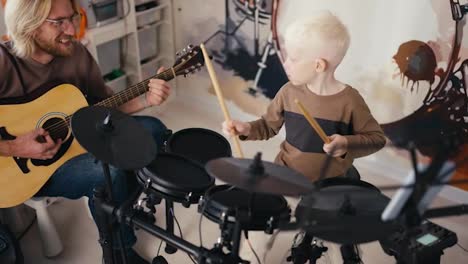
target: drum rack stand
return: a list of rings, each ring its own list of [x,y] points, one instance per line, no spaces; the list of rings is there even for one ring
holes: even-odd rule
[[[225,29],[223,30],[219,30],[214,33],[204,41],[202,43],[206,44],[219,34],[222,34],[226,36],[224,43],[224,48],[223,52],[227,53],[230,50],[231,46],[230,37],[234,38],[240,46],[243,46],[240,40],[239,41],[235,35],[235,34],[244,23],[247,20],[248,16],[246,15],[236,26],[235,23],[231,18],[230,11],[229,0],[225,0]],[[256,40],[256,45],[258,45],[258,40]],[[231,28],[233,28],[232,31],[231,30],[230,32]]]
[[[229,253],[223,253],[217,245],[212,249],[207,249],[203,247],[198,247],[166,230],[153,224],[145,217],[137,213],[137,210],[131,208],[133,203],[138,197],[141,192],[141,188],[130,197],[121,207],[113,205],[108,201],[97,199],[101,201],[98,205],[99,211],[105,215],[109,215],[116,219],[120,224],[124,224],[141,229],[154,236],[159,238],[175,249],[179,249],[190,255],[194,256],[198,263],[203,264],[209,263],[216,264],[227,264],[250,263],[243,260],[237,255],[239,251],[238,247],[240,239],[240,235],[233,238],[235,246],[237,244],[237,249],[233,248],[233,251]],[[104,250],[104,244],[108,249],[113,239],[107,239],[105,243],[102,244]],[[241,223],[235,225],[239,235],[240,233]],[[99,233],[100,241],[104,241],[103,237],[106,233]],[[113,264],[111,257],[108,262],[106,258],[104,264]]]
[[[93,191],[93,198],[95,206],[95,215],[99,236],[99,242],[103,251],[103,264],[114,264],[119,256],[124,264],[128,263],[127,257],[123,243],[122,235],[120,227],[120,223],[116,223],[114,218],[109,216],[104,209],[107,204],[113,204],[112,186],[112,182],[109,169],[109,165],[103,162],[102,163],[105,179],[105,186],[96,187]],[[113,249],[113,243],[115,239],[113,236],[113,232],[114,228],[119,228],[118,237],[119,244],[121,245],[120,250],[121,255],[120,256],[113,254],[119,251]],[[128,207],[130,201],[126,201],[122,207]]]
[[[267,67],[266,62],[270,54],[274,49],[271,29],[267,41],[260,56],[259,49],[259,27],[260,23],[259,14],[258,1],[256,1],[256,4],[253,10],[252,10],[254,18],[253,20],[254,24],[254,57],[257,61],[258,69],[256,73],[253,86],[248,88],[246,92],[253,96],[256,96],[259,87],[258,86],[263,72]],[[233,37],[241,47],[243,46],[240,41],[236,38],[235,34],[248,18],[249,15],[245,15],[243,19],[236,25],[233,22],[230,15],[229,0],[225,0],[225,30],[219,30],[214,33],[204,41],[205,45],[207,43],[219,34],[223,34],[227,37],[224,42],[224,48],[223,52],[226,53],[230,50],[231,46],[230,38]]]

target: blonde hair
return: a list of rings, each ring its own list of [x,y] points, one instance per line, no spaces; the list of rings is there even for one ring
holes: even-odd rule
[[[318,49],[319,55],[330,63],[335,68],[343,59],[349,47],[350,41],[350,36],[348,30],[345,25],[341,22],[339,18],[328,11],[319,11],[305,18],[299,19],[293,22],[287,27],[285,35],[285,44],[287,49],[291,44],[297,47],[301,47],[305,50],[310,49]],[[326,53],[324,48],[332,45],[332,51]]]
[[[30,57],[32,54],[35,46],[34,39],[34,32],[42,25],[49,14],[52,6],[52,0],[11,0],[6,2],[5,11],[5,23],[9,37],[13,43],[13,52],[18,56],[23,58]],[[79,12],[79,6],[76,0],[71,0],[74,11]]]

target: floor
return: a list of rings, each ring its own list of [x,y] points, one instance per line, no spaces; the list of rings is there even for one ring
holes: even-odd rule
[[[49,208],[55,222],[64,245],[64,249],[61,254],[53,258],[45,258],[42,252],[36,223],[20,242],[25,255],[26,263],[42,264],[63,263],[100,263],[102,254],[100,247],[97,241],[98,237],[97,230],[82,200],[62,200],[53,204]],[[179,79],[175,96],[166,104],[159,108],[148,109],[139,114],[158,116],[174,132],[184,128],[197,127],[207,128],[219,133],[223,116],[219,109],[217,99],[213,94],[208,74],[204,71],[187,79]],[[226,103],[232,117],[241,120],[251,120],[265,109],[267,99],[260,96],[255,98],[245,93],[245,89],[249,84],[237,77],[233,77],[229,72],[224,72],[215,64],[216,70],[227,99]],[[207,248],[211,248],[219,235],[219,226],[206,218],[200,218],[196,205],[186,209],[180,205],[176,205],[175,210],[176,217],[180,223],[183,237],[195,245],[200,245],[198,223],[202,219],[203,246]],[[286,263],[286,257],[291,246],[293,237],[298,232],[280,232],[272,248],[266,255],[266,259],[261,263]],[[256,152],[261,151],[265,160],[273,160],[279,145],[284,135],[282,130],[278,136],[268,141],[258,142],[243,142],[242,147],[245,157],[252,157]],[[357,161],[356,166],[364,180],[378,186],[396,184],[394,178],[386,177],[381,169],[372,166],[372,158]],[[135,247],[136,251],[150,261],[157,255],[160,240],[142,231],[137,230],[138,241]],[[395,263],[393,258],[385,254],[377,241],[361,245],[360,249],[364,263]],[[435,219],[435,222],[457,233],[460,245],[468,246],[468,232],[465,226],[468,218],[464,216]],[[458,245],[445,250],[441,263],[464,263],[468,255]],[[320,259],[318,263],[342,263],[341,257],[338,245],[325,242],[329,249],[327,253]],[[257,253],[263,258],[268,237],[259,231],[254,234],[250,233],[250,239]],[[188,256],[180,251],[172,255],[164,254],[164,244],[160,252],[171,263],[190,263]],[[164,226],[164,205],[157,208],[156,216],[158,225]],[[451,204],[446,200],[439,197],[434,202],[435,207]],[[253,256],[245,245],[241,252],[242,256]],[[249,105],[248,112],[240,109],[239,104]],[[375,156],[380,158],[391,157],[382,152]],[[252,263],[256,263],[255,259],[251,259]],[[391,191],[385,194],[392,195]]]

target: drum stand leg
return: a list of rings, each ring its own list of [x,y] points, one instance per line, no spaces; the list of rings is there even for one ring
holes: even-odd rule
[[[247,19],[247,16],[244,17],[234,29],[230,32],[231,27],[232,29],[232,24],[234,24],[235,23],[231,20],[229,6],[229,0],[225,0],[225,28],[223,32],[223,30],[219,30],[217,31],[204,41],[205,45],[218,34],[224,34],[226,37],[224,44],[224,48],[223,52],[227,53],[230,50],[231,46],[230,37],[234,37],[236,41],[240,44],[242,43],[234,36],[237,31],[243,24]]]
[[[113,264],[114,262],[113,258],[112,243],[112,236],[111,227],[109,222],[109,218],[103,210],[101,205],[107,198],[104,188],[100,187],[96,187],[93,191],[93,196],[95,209],[95,213],[96,223],[98,227],[99,235],[99,242],[102,248],[103,254],[103,264]]]
[[[259,30],[260,32],[259,23],[259,0],[257,0],[255,5],[254,20],[254,53],[255,59],[258,59],[259,57]]]
[[[260,61],[257,63],[259,67],[256,74],[253,86],[248,88],[247,92],[252,95],[255,96],[258,91],[258,85],[260,81],[261,76],[263,72],[267,67],[266,62],[270,53],[270,51],[273,47],[273,42],[272,35],[271,31],[270,31],[267,43],[263,51],[262,57]]]
[[[165,198],[166,214],[166,231],[171,234],[173,235],[174,233],[174,220],[173,215],[174,209],[173,202],[166,199]],[[168,244],[166,244],[165,251],[166,253],[170,254],[174,254],[177,250],[178,249]]]
[[[352,244],[347,244],[349,245],[342,245],[340,248],[341,254],[343,259],[343,263],[346,264],[357,264],[362,263],[361,258],[360,258],[357,246]]]
[[[99,242],[102,248],[103,252],[103,259],[105,264],[113,264],[118,256],[113,256],[113,239],[112,234],[113,224],[112,217],[109,217],[102,206],[105,202],[112,203],[113,199],[112,190],[112,186],[109,168],[108,164],[102,163],[103,171],[104,169],[105,180],[106,184],[105,187],[96,187],[93,191],[93,196],[95,209],[96,221],[98,227],[99,235]],[[128,263],[126,254],[125,250],[122,245],[120,250],[121,256],[120,256],[124,264]],[[118,238],[121,245],[123,240],[122,239],[121,232],[118,232]],[[120,224],[118,224],[118,228],[120,229]]]
[[[232,235],[232,246],[231,255],[234,257],[239,256],[240,243],[241,237],[241,231],[242,233],[241,226],[241,221],[236,221]]]
[[[233,260],[237,260],[238,261],[233,263],[250,263],[241,260],[239,256],[241,237],[242,229],[242,225],[243,221],[237,216],[236,217],[237,220],[234,225],[227,223],[227,218],[224,219],[220,225],[221,232],[221,236],[215,246],[215,249],[222,252],[224,245],[230,253],[229,253]]]
[[[310,264],[315,264],[318,259],[323,255],[321,254],[329,249],[327,247],[323,247],[323,245],[318,245],[316,240],[314,240],[312,235],[306,232],[301,242],[297,245],[293,245],[291,251],[291,255],[287,259],[288,262],[292,262],[295,264],[303,264],[309,261]]]

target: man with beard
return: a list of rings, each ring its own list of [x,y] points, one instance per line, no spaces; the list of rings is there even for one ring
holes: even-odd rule
[[[5,11],[5,21],[11,41],[0,46],[0,99],[26,98],[41,89],[52,89],[54,83],[67,83],[78,87],[86,97],[88,103],[93,104],[112,95],[111,89],[106,86],[96,63],[86,48],[73,39],[80,21],[79,6],[75,0],[14,0],[6,2]],[[94,209],[92,199],[93,189],[97,186],[105,184],[101,165],[94,162],[94,158],[89,154],[83,154],[72,159],[62,165],[35,196],[63,197],[75,199],[85,196],[90,198],[89,207],[94,216]],[[17,157],[36,159],[50,159],[56,154],[61,145],[61,140],[54,141],[46,130],[40,128],[23,135],[19,135],[13,140],[0,139],[0,156]],[[130,114],[149,106],[159,105],[165,101],[170,93],[170,87],[162,80],[153,79],[149,84],[149,90],[144,97],[134,99],[119,107],[121,111]],[[123,202],[130,191],[126,185],[126,172],[110,167],[113,184],[114,201]],[[155,118],[146,116],[134,116],[151,133],[160,147],[162,143],[162,137],[166,128],[162,122]],[[133,230],[128,227],[123,227],[124,246],[130,258],[130,263],[148,263],[131,249],[136,240]],[[38,142],[37,137],[44,138],[43,142]]]

